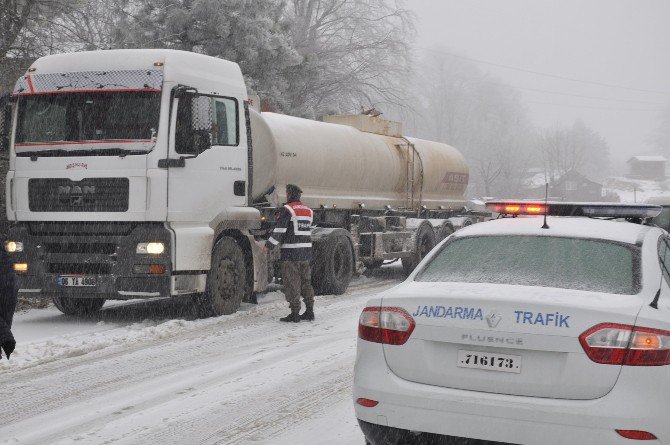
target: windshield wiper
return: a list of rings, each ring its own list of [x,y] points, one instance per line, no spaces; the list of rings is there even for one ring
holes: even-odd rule
[[[137,155],[150,153],[149,151],[143,150],[131,150],[119,148],[107,148],[103,149],[81,150],[74,150],[54,149],[16,153],[17,157],[30,157],[31,159],[41,157],[66,157],[73,156],[71,157],[80,156],[115,156],[124,157],[128,155]]]

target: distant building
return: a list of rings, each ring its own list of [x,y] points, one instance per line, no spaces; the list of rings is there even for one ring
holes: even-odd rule
[[[522,182],[522,186],[518,197],[524,199],[545,199],[545,189],[548,178],[544,168],[530,168],[525,172],[523,181]]]
[[[601,201],[603,197],[602,191],[603,185],[590,180],[575,170],[571,170],[550,184],[549,189],[551,196],[559,197],[564,201],[579,201],[586,202]]]
[[[666,167],[667,159],[662,156],[634,156],[627,161],[630,167],[628,177],[637,179],[656,180],[661,180],[665,178],[666,174]]]
[[[602,184],[592,181],[574,169],[561,176],[555,174],[558,178],[549,182],[548,193],[548,199],[556,201],[576,201],[581,202],[610,200],[610,197],[603,197],[603,188]],[[544,199],[546,191],[545,187],[547,175],[542,172],[539,172],[534,169],[528,171],[528,178],[523,182],[525,184],[520,197],[526,199]]]

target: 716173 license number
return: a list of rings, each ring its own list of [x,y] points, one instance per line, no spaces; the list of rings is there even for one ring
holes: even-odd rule
[[[488,370],[501,372],[516,373],[521,373],[521,356],[475,351],[458,350],[457,367]]]

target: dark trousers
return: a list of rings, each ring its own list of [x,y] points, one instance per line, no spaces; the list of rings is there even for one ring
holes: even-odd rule
[[[299,312],[301,307],[300,297],[301,294],[306,306],[313,306],[314,298],[314,291],[311,282],[311,269],[309,261],[282,261],[282,280],[284,287],[285,297],[289,305],[292,312]]]

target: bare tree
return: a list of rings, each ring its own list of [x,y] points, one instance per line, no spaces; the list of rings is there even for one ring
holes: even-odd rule
[[[523,184],[524,174],[535,160],[532,142],[533,128],[529,122],[516,90],[497,81],[471,63],[449,55],[437,48],[428,52],[418,65],[414,85],[417,101],[415,107],[419,115],[409,130],[426,137],[453,145],[465,155],[471,170],[470,193],[491,196],[516,195]]]
[[[42,53],[90,50],[109,49],[122,46],[128,34],[128,23],[132,16],[133,3],[129,0],[78,0],[78,7],[65,10],[53,17],[45,17],[40,20],[40,28],[32,32],[43,45]]]
[[[0,4],[0,63],[4,62],[8,57],[31,57],[41,54],[42,43],[38,37],[41,30],[48,26],[49,22],[64,13],[74,11],[80,6],[78,0],[4,0]]]
[[[294,46],[303,59],[301,64],[288,70],[290,106],[292,113],[316,117],[330,111],[351,111],[363,104],[381,105],[385,103],[402,104],[407,97],[403,80],[408,78],[411,67],[411,43],[414,36],[414,18],[411,12],[405,9],[400,1],[392,2],[388,0],[290,0],[290,8]]]
[[[557,126],[544,132],[541,137],[540,144],[543,162],[550,181],[553,181],[573,170],[590,176],[594,178],[602,178],[606,175],[609,164],[609,148],[605,139],[578,119],[571,127]]]

